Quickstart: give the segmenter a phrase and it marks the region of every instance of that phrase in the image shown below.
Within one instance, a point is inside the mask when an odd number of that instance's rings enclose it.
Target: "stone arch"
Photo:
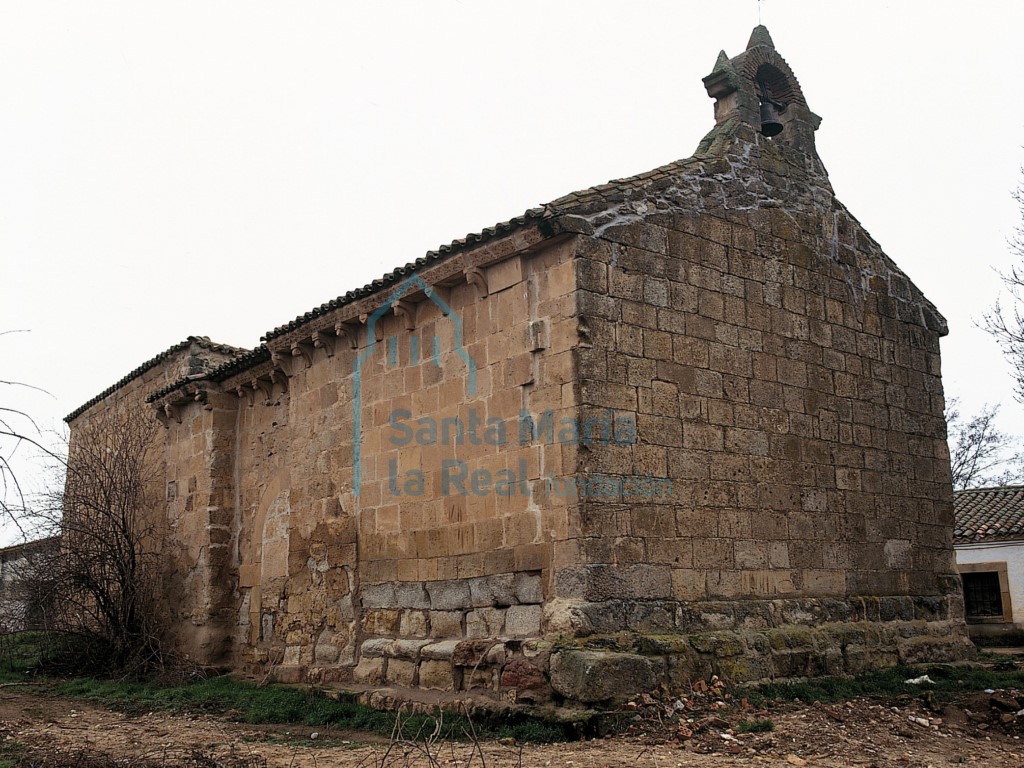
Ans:
[[[770,99],[780,104],[785,108],[796,99],[793,86],[787,76],[772,64],[763,64],[758,69],[755,76],[756,83]]]
[[[272,638],[273,613],[269,615],[270,626],[266,626],[263,602],[264,594],[276,579],[286,579],[288,574],[288,520],[290,516],[289,494],[290,490],[290,473],[285,467],[274,473],[262,494],[250,527],[250,540],[244,552],[240,552],[240,589],[248,589],[247,607],[249,632],[248,641],[251,646]],[[243,594],[243,606],[247,602]]]
[[[787,106],[797,104],[806,109],[808,106],[797,78],[788,64],[775,50],[761,45],[745,52],[741,57],[738,73],[756,86],[760,82],[764,81],[772,90],[772,95]]]

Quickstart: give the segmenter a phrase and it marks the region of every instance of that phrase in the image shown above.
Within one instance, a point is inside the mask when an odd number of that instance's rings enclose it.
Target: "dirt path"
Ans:
[[[959,707],[947,707],[941,718],[909,702],[899,708],[863,700],[834,705],[788,706],[770,713],[776,729],[770,733],[728,735],[709,729],[700,736],[680,743],[659,743],[650,733],[569,744],[518,747],[507,743],[449,744],[436,748],[437,762],[432,764],[420,751],[380,740],[371,744],[366,736],[324,730],[311,740],[312,729],[246,726],[207,716],[188,716],[151,713],[135,717],[88,704],[10,689],[0,692],[0,741],[24,745],[41,766],[95,766],[115,760],[121,765],[214,766],[218,763],[236,768],[267,766],[286,768],[440,766],[511,768],[605,768],[688,768],[741,765],[900,768],[961,766],[965,765],[1024,767],[1024,741],[1013,733],[1016,723],[1001,729],[987,724],[982,731]]]

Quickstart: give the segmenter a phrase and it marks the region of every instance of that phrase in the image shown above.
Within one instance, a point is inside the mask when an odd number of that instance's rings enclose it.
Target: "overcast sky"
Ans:
[[[46,429],[60,429],[61,417],[160,351],[191,334],[250,348],[268,330],[442,244],[567,193],[689,156],[713,124],[712,104],[701,83],[723,47],[731,57],[742,51],[759,16],[756,0],[692,2],[487,2],[471,0],[306,3],[4,2],[0,2],[0,330],[29,329],[29,333],[0,336],[0,376],[45,388],[52,396],[3,390],[4,402],[28,409]],[[828,2],[765,0],[762,14],[778,49],[795,71],[811,108],[824,118],[816,140],[838,196],[944,314],[952,332],[943,342],[945,388],[971,412],[987,402],[1003,404],[1003,428],[1024,435],[1024,409],[1013,400],[1010,372],[993,340],[973,326],[1000,292],[997,270],[1013,263],[1006,242],[1021,214],[1011,197],[1024,159],[1024,73],[1018,59],[1024,7],[1020,2]],[[23,463],[25,477],[36,478],[32,463]]]

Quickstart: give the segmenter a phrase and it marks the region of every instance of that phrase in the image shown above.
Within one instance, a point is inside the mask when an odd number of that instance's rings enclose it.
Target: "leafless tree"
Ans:
[[[158,591],[158,534],[146,510],[154,508],[153,499],[157,469],[154,438],[157,427],[155,420],[139,405],[122,402],[81,416],[71,436],[63,491],[55,491],[50,500],[28,515],[39,534],[60,536],[60,545],[41,579],[50,595],[48,627],[56,636],[74,639],[73,647],[83,655],[78,662],[92,666],[95,671],[140,674],[151,672],[165,661],[160,640],[163,628]]]
[[[1021,210],[1021,222],[1015,229],[1008,241],[1010,251],[1020,263],[1011,268],[1009,272],[999,274],[1009,297],[1008,301],[1000,297],[989,312],[984,315],[982,325],[998,342],[1005,356],[1012,366],[1015,380],[1015,396],[1018,401],[1024,402],[1024,182],[1021,182],[1013,196]]]
[[[979,413],[965,420],[961,416],[956,398],[949,401],[945,414],[948,426],[948,439],[954,490],[961,490],[966,488],[1008,484],[1020,479],[1024,465],[1024,455],[1010,452],[1016,441],[1013,437],[999,430],[996,423],[999,407],[986,404]]]
[[[7,397],[0,396],[0,514],[5,522],[11,522],[20,528],[27,506],[25,493],[12,463],[15,455],[25,447],[34,448],[45,456],[54,459],[60,458],[40,441],[41,431],[38,424],[27,412],[2,404],[9,401]],[[20,381],[0,379],[0,387],[6,390],[17,389],[27,389],[48,394],[42,389]],[[24,331],[0,331],[0,336]]]

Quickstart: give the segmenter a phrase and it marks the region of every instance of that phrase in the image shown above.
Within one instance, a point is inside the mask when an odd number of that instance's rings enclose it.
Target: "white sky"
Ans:
[[[262,333],[439,245],[567,193],[689,156],[712,125],[712,103],[701,86],[720,49],[739,54],[758,20],[756,0],[643,2],[477,1],[270,3],[0,2],[0,328],[32,331],[0,337],[0,377],[44,387],[53,397],[3,389],[4,404],[28,409],[46,429],[60,429],[61,417],[155,354],[191,334],[251,348]],[[1024,80],[1019,54],[1024,5],[1018,2],[828,2],[765,0],[763,14],[778,49],[794,69],[812,109],[824,118],[816,140],[838,196],[948,318],[952,334],[943,341],[945,387],[972,412],[986,402],[1003,403],[1002,428],[1024,435],[1024,409],[1013,401],[1011,373],[991,338],[973,326],[1001,290],[994,270],[1013,263],[1005,241],[1021,217],[1011,197],[1024,159]],[[32,485],[39,475],[26,455],[20,467]]]

